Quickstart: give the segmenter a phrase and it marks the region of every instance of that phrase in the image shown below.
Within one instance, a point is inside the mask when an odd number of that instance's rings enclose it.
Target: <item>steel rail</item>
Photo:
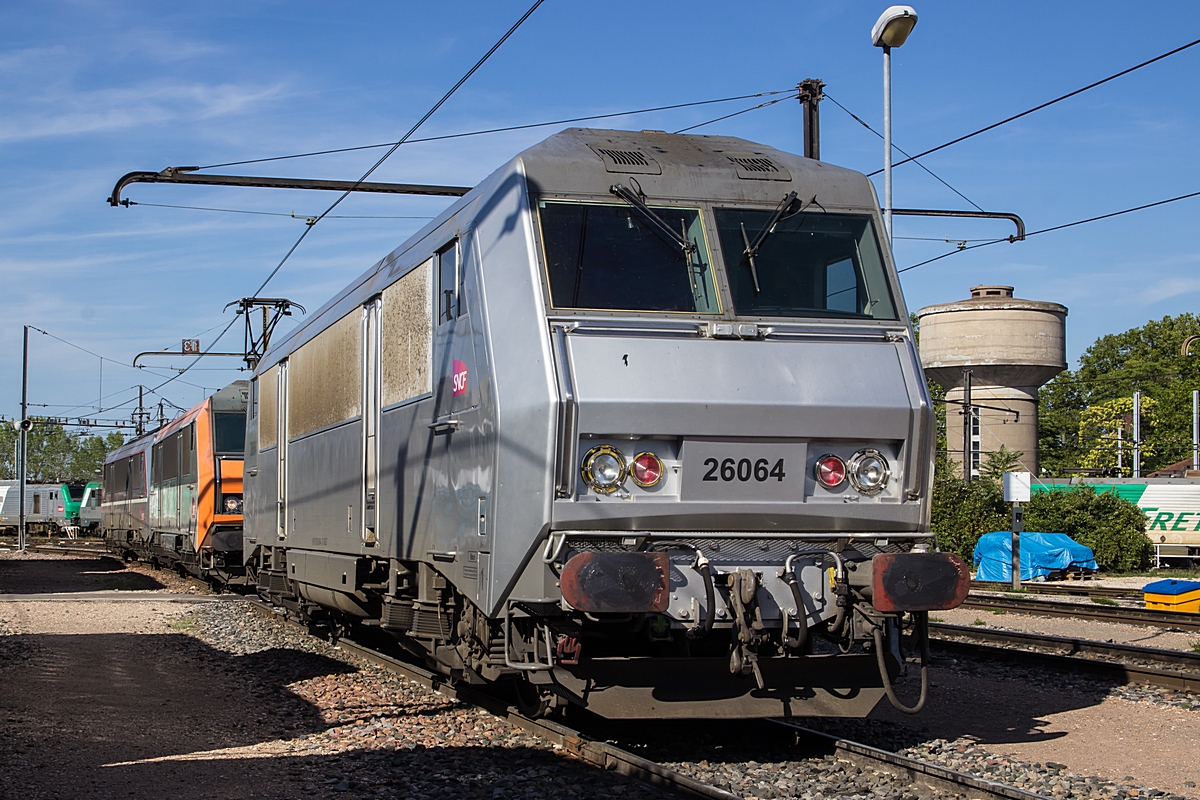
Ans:
[[[1064,669],[1071,671],[1087,671],[1117,678],[1126,683],[1146,684],[1182,691],[1200,691],[1200,654],[1171,650],[1014,631],[934,623],[930,623],[930,633],[941,634],[930,641],[937,648],[998,660]],[[1157,666],[1094,658],[1087,655],[1153,662]],[[1058,652],[1016,649],[1022,646],[1053,649]],[[964,642],[944,637],[957,637],[974,641]]]
[[[936,790],[947,791],[958,797],[1013,800],[1045,800],[1045,796],[1002,783],[978,777],[935,764],[922,761],[810,729],[786,720],[773,719],[768,721],[795,730],[803,736],[822,742],[835,749],[838,755],[857,766],[892,773],[898,773],[915,783],[922,784]]]
[[[1141,599],[1143,594],[1141,590],[1116,587],[1096,586],[1089,586],[1083,583],[1069,584],[1026,583],[1022,583],[1022,592],[1034,594],[1097,597],[1104,597],[1112,599]],[[1011,585],[1005,582],[972,581],[970,585],[971,591],[998,592],[1012,592]]]
[[[1120,624],[1178,629],[1192,631],[1200,631],[1200,614],[1123,607],[1052,601],[1043,601],[1021,598],[968,596],[961,607],[987,610],[991,609],[1009,612],[1051,617],[1064,617]]]
[[[479,707],[496,717],[561,747],[563,752],[589,765],[626,776],[660,788],[666,788],[684,795],[722,800],[742,800],[739,796],[696,780],[676,771],[607,743],[590,739],[580,732],[549,720],[528,718],[499,699],[464,685],[453,685],[446,677],[385,654],[347,638],[340,638],[335,643],[342,649],[415,682],[446,697]],[[264,615],[283,621],[312,634],[307,627],[280,615],[270,606],[255,598],[245,598],[251,608]]]
[[[34,545],[27,545],[26,550],[28,551],[51,554],[68,555],[89,555],[99,557],[107,557],[116,558],[102,545],[98,545],[94,547],[76,546]]]

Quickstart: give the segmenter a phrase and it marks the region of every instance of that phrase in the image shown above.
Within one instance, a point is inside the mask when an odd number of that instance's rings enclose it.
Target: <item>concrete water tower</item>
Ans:
[[[921,361],[928,377],[947,389],[947,441],[950,459],[962,466],[965,422],[969,422],[972,474],[976,476],[988,453],[998,451],[1002,445],[1020,454],[1023,467],[1036,475],[1038,470],[1038,388],[1067,367],[1065,355],[1065,327],[1066,307],[1056,303],[1015,299],[1012,286],[975,286],[968,300],[927,306],[918,311]],[[966,421],[961,414],[969,380],[971,414]]]

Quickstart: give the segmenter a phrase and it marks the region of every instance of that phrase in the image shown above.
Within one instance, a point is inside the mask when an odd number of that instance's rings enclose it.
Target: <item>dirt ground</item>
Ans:
[[[492,798],[499,797],[652,800],[663,792],[561,757],[552,746],[478,710],[455,702],[349,656],[277,620],[265,620],[241,603],[181,593],[173,575],[122,569],[119,561],[0,553],[0,798],[7,800],[130,798],[137,800],[192,800],[266,798]],[[42,592],[72,591],[118,591],[123,600],[37,599]]]

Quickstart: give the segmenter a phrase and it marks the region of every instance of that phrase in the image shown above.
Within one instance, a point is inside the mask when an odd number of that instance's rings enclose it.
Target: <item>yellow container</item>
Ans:
[[[1200,613],[1200,582],[1175,580],[1160,580],[1147,585],[1143,588],[1145,607],[1149,609],[1191,613]]]

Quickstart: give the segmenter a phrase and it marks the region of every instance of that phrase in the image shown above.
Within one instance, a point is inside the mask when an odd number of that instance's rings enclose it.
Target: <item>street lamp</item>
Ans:
[[[871,33],[873,45],[883,49],[884,78],[884,145],[885,149],[884,172],[884,217],[889,247],[892,239],[892,157],[891,132],[891,72],[890,55],[892,47],[899,47],[903,45],[917,22],[917,14],[911,6],[895,5],[886,9],[874,25]]]

